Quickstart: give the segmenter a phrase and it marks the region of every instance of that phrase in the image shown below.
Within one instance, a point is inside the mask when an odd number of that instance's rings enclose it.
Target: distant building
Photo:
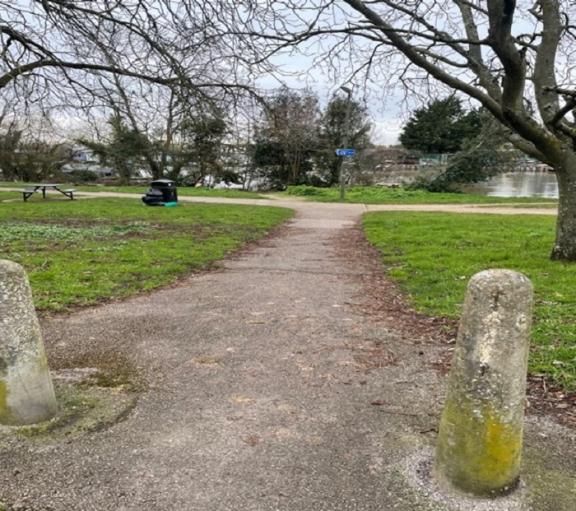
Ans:
[[[375,146],[364,151],[365,156],[369,161],[373,162],[375,170],[382,170],[400,165],[418,165],[418,157],[415,156],[409,151],[400,146],[394,146],[390,147],[384,146]]]
[[[418,160],[418,166],[443,166],[447,165],[449,159],[452,154],[446,153],[442,153],[440,154],[425,154],[421,156]]]
[[[92,172],[100,177],[111,177],[115,175],[114,169],[102,165],[99,157],[93,150],[82,147],[74,147],[72,150],[71,161],[67,163],[61,168],[62,172],[67,173],[82,171],[88,171]]]

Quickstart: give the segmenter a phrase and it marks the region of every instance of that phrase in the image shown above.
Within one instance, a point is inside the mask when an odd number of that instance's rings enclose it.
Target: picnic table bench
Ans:
[[[51,189],[59,192],[68,197],[69,199],[74,200],[75,189],[62,189],[63,184],[53,184],[41,183],[39,184],[33,184],[28,188],[21,190],[22,195],[25,202],[35,193],[41,192],[44,199],[46,198],[46,193],[47,189]]]

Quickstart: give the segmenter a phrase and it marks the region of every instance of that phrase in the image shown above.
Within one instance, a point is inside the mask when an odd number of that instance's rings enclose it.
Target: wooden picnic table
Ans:
[[[31,184],[29,189],[22,190],[24,201],[27,201],[28,198],[35,193],[41,191],[44,199],[46,198],[46,191],[50,189],[57,191],[61,193],[67,197],[72,200],[75,199],[73,195],[75,191],[74,189],[62,189],[63,184],[57,183],[39,183],[35,184]]]

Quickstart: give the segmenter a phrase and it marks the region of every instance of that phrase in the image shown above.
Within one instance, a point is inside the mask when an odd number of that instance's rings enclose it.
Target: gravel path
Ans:
[[[42,322],[48,351],[52,360],[110,352],[139,368],[149,387],[127,419],[105,430],[62,442],[22,443],[0,451],[0,499],[21,511],[139,510],[258,511],[466,510],[565,509],[562,503],[550,509],[548,494],[529,508],[478,503],[448,504],[427,487],[425,464],[433,444],[445,379],[432,363],[446,349],[436,342],[400,333],[391,317],[385,322],[363,314],[358,305],[363,299],[362,281],[369,280],[373,267],[343,256],[342,242],[367,208],[361,205],[289,203],[297,212],[295,219],[277,235],[225,262],[221,270],[189,278],[177,287]],[[530,422],[528,429],[529,446],[540,466],[575,477],[576,439],[573,432],[545,422]],[[556,490],[547,472],[539,475],[547,492],[566,493],[565,485]],[[205,198],[193,198],[199,202],[213,202]]]

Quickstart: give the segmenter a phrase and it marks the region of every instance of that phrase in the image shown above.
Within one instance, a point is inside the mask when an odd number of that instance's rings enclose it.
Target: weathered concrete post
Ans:
[[[533,292],[531,282],[522,274],[507,270],[487,270],[474,275],[469,283],[462,316],[449,380],[447,397],[440,425],[436,456],[436,475],[462,491],[481,496],[492,496],[505,493],[513,489],[518,481],[522,447],[527,365],[532,312]]]
[[[31,291],[25,271],[19,264],[0,259],[0,423],[8,425],[22,425],[36,423],[50,418],[57,412],[57,404],[48,367],[39,325],[32,300]]]

